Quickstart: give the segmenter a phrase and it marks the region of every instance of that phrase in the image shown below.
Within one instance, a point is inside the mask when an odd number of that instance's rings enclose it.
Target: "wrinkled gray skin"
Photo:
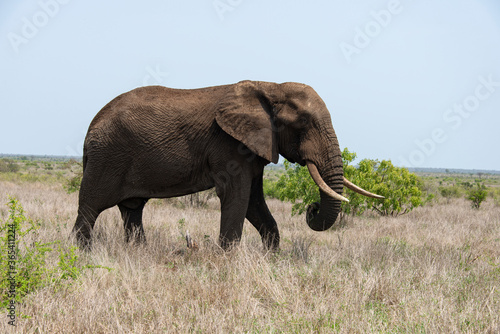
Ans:
[[[266,164],[277,161],[280,154],[288,160],[303,165],[308,161],[315,165],[324,181],[339,194],[343,192],[343,173],[340,149],[326,105],[311,87],[298,83],[277,84],[268,82],[243,81],[236,84],[188,90],[172,89],[159,86],[142,87],[116,97],[97,114],[90,125],[84,144],[83,166],[84,170],[79,197],[78,216],[73,230],[81,247],[89,247],[93,228],[97,217],[103,210],[118,205],[124,221],[126,240],[145,241],[142,219],[143,207],[150,198],[165,198],[185,195],[215,187],[221,204],[221,214],[219,242],[222,248],[228,248],[231,244],[240,240],[245,218],[258,230],[266,247],[278,250],[280,238],[277,225],[266,204],[263,193],[263,169]],[[340,209],[340,201],[321,193],[321,202],[309,207],[306,221],[313,230],[324,231],[334,224]]]

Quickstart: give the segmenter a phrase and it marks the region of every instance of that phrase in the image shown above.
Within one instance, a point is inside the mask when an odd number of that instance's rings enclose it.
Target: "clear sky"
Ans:
[[[238,82],[245,79],[279,82],[294,81],[309,84],[320,94],[329,108],[340,145],[358,153],[359,158],[391,159],[395,164],[410,167],[432,167],[500,170],[500,2],[496,0],[352,0],[314,1],[214,0],[173,1],[161,0],[128,1],[38,0],[8,0],[0,2],[0,153],[56,155],[81,155],[85,132],[94,115],[115,96],[139,86],[157,84],[178,88],[193,88]]]

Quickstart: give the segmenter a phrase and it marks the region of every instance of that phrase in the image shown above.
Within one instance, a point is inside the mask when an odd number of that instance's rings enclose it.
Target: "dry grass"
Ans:
[[[302,217],[290,217],[291,206],[274,200],[268,201],[282,233],[282,251],[278,254],[264,252],[257,232],[247,222],[241,246],[229,252],[221,252],[213,241],[218,239],[219,215],[217,201],[212,200],[206,209],[183,209],[160,200],[152,200],[146,207],[144,220],[148,244],[144,246],[124,245],[121,219],[117,209],[108,210],[99,218],[96,228],[97,241],[92,253],[79,252],[81,262],[112,267],[112,271],[101,269],[87,270],[74,287],[58,290],[48,287],[28,296],[25,304],[17,306],[24,317],[18,317],[16,331],[20,333],[185,333],[189,332],[218,333],[338,332],[343,333],[499,333],[500,326],[500,208],[486,202],[480,210],[472,210],[465,201],[459,200],[446,205],[420,208],[400,218],[370,217],[351,218],[345,227],[321,233],[310,231]],[[0,185],[0,200],[6,203],[8,194],[19,199],[28,215],[42,222],[40,238],[46,241],[60,240],[69,245],[68,236],[74,222],[77,206],[77,194],[67,195],[61,186],[32,183],[19,184],[2,181]],[[187,249],[182,234],[187,228],[200,247],[198,251]],[[5,318],[0,323],[0,333],[13,332]],[[7,206],[1,205],[0,216],[6,218]]]

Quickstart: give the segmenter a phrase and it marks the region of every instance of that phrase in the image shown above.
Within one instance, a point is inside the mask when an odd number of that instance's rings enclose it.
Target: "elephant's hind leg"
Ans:
[[[124,223],[125,233],[125,238],[126,242],[133,240],[138,243],[145,243],[146,240],[142,222],[143,209],[148,199],[138,198],[134,198],[132,199],[128,199],[119,203],[118,206],[120,210]]]
[[[105,173],[98,163],[96,168],[87,160],[84,169],[83,176],[79,193],[79,200],[78,215],[73,230],[80,247],[89,249],[91,245],[92,232],[97,218],[101,212],[117,204],[119,200],[115,192],[120,181],[119,177],[104,177]]]

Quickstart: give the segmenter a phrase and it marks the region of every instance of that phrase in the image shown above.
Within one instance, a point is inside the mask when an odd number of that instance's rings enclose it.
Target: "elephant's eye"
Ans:
[[[299,126],[303,126],[302,127],[307,125],[309,121],[307,117],[303,116],[301,116],[298,121]]]

